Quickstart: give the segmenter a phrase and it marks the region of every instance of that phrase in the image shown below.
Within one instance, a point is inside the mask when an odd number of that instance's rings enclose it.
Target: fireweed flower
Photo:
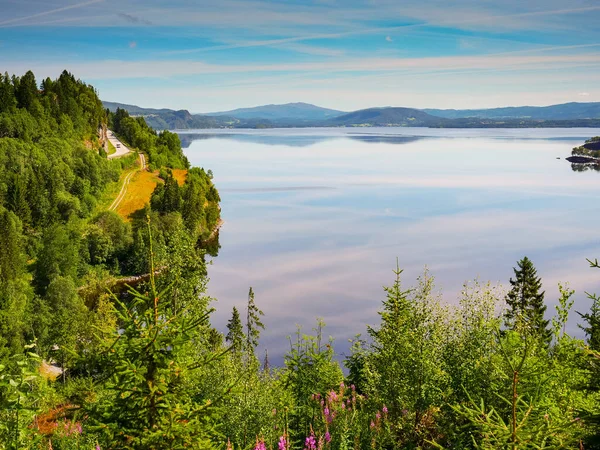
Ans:
[[[287,450],[287,443],[285,437],[286,436],[281,436],[278,443],[278,450]]]
[[[370,427],[372,430],[375,426],[375,425],[374,421],[371,421],[370,423]]]
[[[379,420],[381,419],[381,415],[379,411],[376,413],[376,419]]]
[[[331,440],[331,436],[328,430],[325,434],[324,438],[326,443],[329,443]]]
[[[257,437],[255,448],[254,446],[254,450],[267,450],[266,445],[264,441],[265,440],[261,438],[260,441]]]
[[[305,450],[316,450],[316,440],[314,434],[310,433],[312,434],[306,438],[305,443]]]
[[[382,410],[384,414],[387,414],[388,412],[388,408],[385,406],[387,405],[383,405],[383,406]]]

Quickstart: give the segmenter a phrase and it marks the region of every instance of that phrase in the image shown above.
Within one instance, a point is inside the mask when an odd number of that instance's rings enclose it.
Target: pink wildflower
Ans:
[[[278,443],[278,450],[287,450],[287,444],[285,436],[281,436]]]
[[[329,443],[331,440],[331,436],[329,432],[330,431],[326,431],[324,438],[326,443]]]
[[[265,440],[261,438],[260,441],[257,437],[255,448],[254,446],[254,450],[267,450],[266,445],[264,441]]]
[[[306,438],[305,443],[305,450],[316,450],[316,440],[314,434],[310,433],[312,434]]]

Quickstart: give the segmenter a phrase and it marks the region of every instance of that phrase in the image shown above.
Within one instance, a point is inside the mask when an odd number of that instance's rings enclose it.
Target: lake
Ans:
[[[590,304],[584,291],[600,292],[600,270],[590,269],[586,258],[600,258],[600,208],[597,203],[600,173],[592,170],[577,173],[565,159],[573,148],[591,136],[600,135],[600,129],[506,129],[338,128],[334,129],[211,130],[180,132],[185,152],[192,165],[211,169],[222,200],[223,226],[220,233],[221,249],[209,268],[209,294],[217,299],[213,323],[223,332],[234,305],[243,312],[249,286],[254,288],[257,304],[265,313],[261,348],[268,348],[271,362],[279,364],[289,345],[285,337],[294,333],[296,323],[309,333],[319,316],[327,323],[325,334],[334,336],[336,352],[347,353],[348,339],[359,333],[366,334],[366,324],[376,325],[383,294],[382,286],[392,284],[397,257],[406,287],[412,286],[427,265],[445,301],[455,303],[465,281],[476,279],[507,285],[517,260],[526,255],[533,260],[543,281],[550,314],[558,300],[557,282],[567,280],[575,291],[575,310],[586,311]],[[580,336],[573,311],[568,331]]]

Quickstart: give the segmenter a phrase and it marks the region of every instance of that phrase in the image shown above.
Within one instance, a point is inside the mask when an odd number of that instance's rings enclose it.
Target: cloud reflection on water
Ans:
[[[192,142],[186,153],[193,164],[212,169],[222,198],[223,218],[227,221],[220,234],[221,250],[210,269],[209,293],[219,299],[214,324],[223,329],[233,305],[242,306],[249,286],[253,286],[267,326],[262,342],[279,363],[288,345],[284,337],[294,332],[296,322],[310,330],[316,317],[323,317],[328,325],[326,332],[335,336],[339,352],[347,349],[346,339],[365,331],[365,323],[375,324],[383,293],[381,287],[392,282],[396,256],[400,261],[406,286],[412,285],[427,264],[448,303],[455,302],[464,280],[475,279],[507,282],[518,259],[527,254],[535,263],[544,281],[550,313],[558,298],[557,281],[569,281],[577,292],[575,309],[582,311],[589,307],[584,291],[600,291],[600,277],[589,268],[585,258],[600,256],[600,245],[594,225],[600,218],[600,210],[594,206],[600,178],[595,172],[575,173],[564,160],[555,160],[581,141],[574,130],[550,131],[545,135],[538,130],[493,138],[496,129],[488,135],[412,139],[399,145],[374,139],[353,139],[341,136],[312,140],[309,146],[284,145],[285,132],[276,130],[276,139],[268,144],[270,132],[262,133],[259,140],[239,140],[229,133]],[[597,130],[585,130],[589,135],[600,134]]]

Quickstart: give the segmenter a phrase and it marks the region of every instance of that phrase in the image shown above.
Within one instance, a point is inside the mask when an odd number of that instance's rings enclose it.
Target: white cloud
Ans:
[[[137,42],[135,41],[130,41],[129,44],[129,48],[134,49],[137,47]]]
[[[385,40],[388,42],[392,42],[394,40],[390,37],[392,36],[386,36]]]
[[[63,13],[67,11],[80,8],[94,4],[99,3],[105,0],[91,0],[89,1],[75,4],[53,9],[27,16],[14,18],[2,21],[0,21],[0,27],[8,25],[21,24],[30,20],[49,15],[59,13]]]
[[[455,72],[461,70],[498,70],[509,71],[563,69],[580,65],[593,66],[600,64],[600,55],[581,54],[579,55],[506,56],[498,55],[452,56],[413,58],[371,58],[337,59],[321,62],[265,64],[211,64],[201,61],[179,60],[170,60],[166,63],[160,60],[132,61],[114,60],[102,60],[87,62],[59,62],[50,64],[31,62],[5,62],[5,68],[15,73],[21,73],[31,67],[41,74],[52,76],[58,74],[67,66],[80,77],[94,80],[103,79],[154,78],[209,74],[233,74],[319,71],[323,74],[341,72],[381,72],[396,71],[406,74],[421,70],[430,70],[440,72]],[[116,65],[122,69],[116,72],[111,68]]]

